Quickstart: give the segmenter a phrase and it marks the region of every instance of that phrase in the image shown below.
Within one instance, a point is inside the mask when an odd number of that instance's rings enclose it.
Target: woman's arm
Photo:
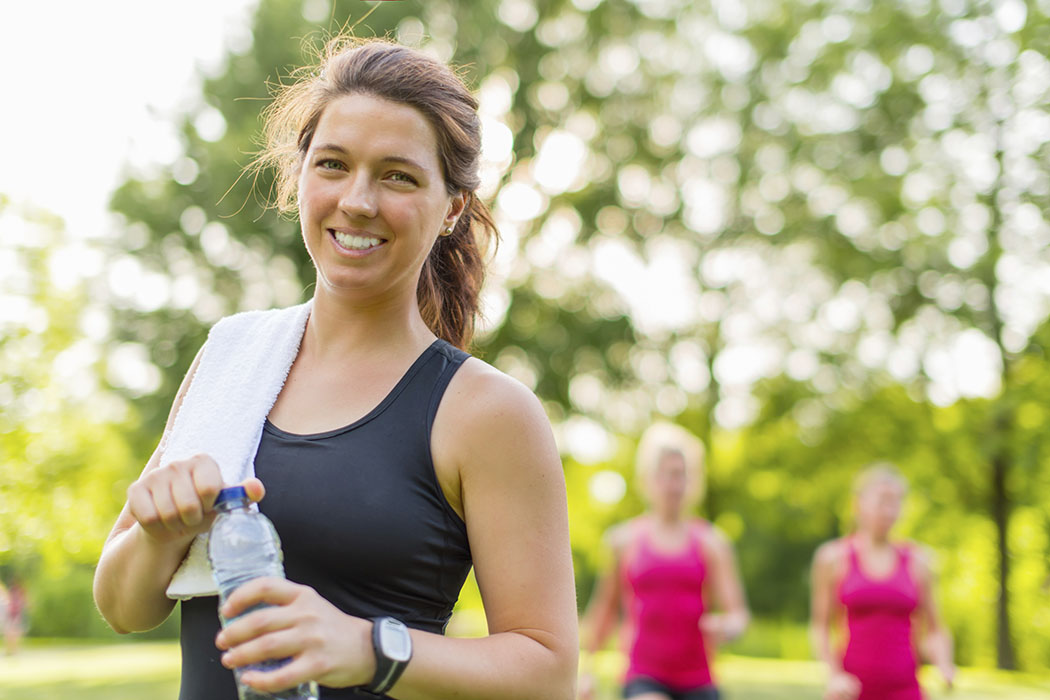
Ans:
[[[93,588],[96,605],[108,624],[119,633],[147,630],[157,626],[167,618],[175,602],[165,596],[165,590],[195,536],[207,530],[213,517],[211,509],[215,497],[223,485],[218,467],[211,458],[201,455],[160,468],[162,450],[158,446],[139,477],[128,489],[127,500],[103,548],[95,574]],[[198,354],[179,389],[165,428],[167,435],[199,361]],[[261,483],[252,478],[246,484],[252,497],[258,500],[262,495]]]
[[[588,653],[593,653],[603,647],[606,641],[615,629],[620,617],[622,602],[622,584],[619,573],[621,559],[629,533],[627,524],[622,524],[611,529],[603,538],[604,544],[608,548],[610,561],[599,573],[594,589],[581,623],[581,648]]]
[[[432,436],[432,450],[439,469],[453,464],[459,473],[463,508],[476,574],[488,622],[489,636],[475,639],[450,638],[412,630],[414,655],[390,694],[400,700],[477,699],[518,699],[569,700],[574,697],[578,651],[576,603],[569,540],[565,484],[561,463],[548,422],[538,401],[525,387],[477,361],[468,361],[451,382],[436,416]],[[328,686],[357,686],[370,682],[376,665],[369,638],[372,623],[341,613],[311,589],[278,579],[262,579],[243,585],[230,597],[225,613],[232,615],[262,601],[279,606],[250,614],[228,626],[219,636],[219,648],[229,649],[222,661],[231,667],[282,656],[295,657],[292,663],[274,672],[245,672],[241,679],[260,689],[274,692],[312,678]]]
[[[916,612],[921,630],[919,649],[921,658],[937,667],[949,687],[954,684],[955,668],[953,657],[953,642],[950,632],[941,620],[933,589],[935,578],[932,565],[932,556],[927,550],[915,548],[914,569],[920,588],[920,602]]]
[[[622,608],[622,582],[620,576],[620,563],[630,535],[630,523],[625,523],[612,528],[602,539],[609,552],[609,561],[600,571],[591,597],[581,623],[581,647],[584,653],[580,661],[579,696],[585,699],[593,698],[595,693],[596,677],[590,660],[593,654],[602,648],[618,624]]]
[[[843,558],[841,541],[832,541],[822,545],[815,554],[811,574],[811,602],[810,635],[816,656],[828,666],[829,674],[825,696],[825,700],[852,700],[859,696],[860,686],[858,679],[843,670],[839,659],[832,649],[831,632],[837,602],[835,588]]]
[[[716,645],[729,642],[737,638],[745,631],[751,619],[732,546],[727,537],[719,530],[713,526],[705,529],[702,538],[705,558],[709,567],[709,589],[713,594],[719,612],[702,616],[700,623],[706,637]]]

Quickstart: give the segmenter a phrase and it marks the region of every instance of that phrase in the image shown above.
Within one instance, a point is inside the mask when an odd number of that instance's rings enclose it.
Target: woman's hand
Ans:
[[[824,700],[856,700],[859,696],[861,688],[859,680],[853,675],[841,670],[833,671],[828,681],[824,697]]]
[[[944,680],[948,690],[952,690],[954,687],[954,680],[956,673],[956,666],[949,660],[937,664],[938,669]]]
[[[727,641],[728,641],[728,635],[724,625],[726,621],[723,615],[718,613],[710,613],[702,615],[699,621],[699,627],[706,643],[711,650],[713,650]]]
[[[346,615],[309,587],[278,578],[264,577],[249,582],[236,589],[221,609],[222,615],[228,620],[259,604],[272,606],[251,612],[232,622],[217,636],[216,646],[225,652],[222,656],[222,665],[232,669],[273,659],[292,658],[291,662],[273,671],[244,671],[241,681],[263,692],[277,692],[314,680],[330,687],[360,686],[371,681],[375,672],[375,658],[371,642],[372,622]]]
[[[583,670],[579,676],[578,681],[577,696],[579,700],[595,700],[596,696],[596,692],[597,680],[594,673],[588,670]]]
[[[733,641],[742,635],[748,625],[748,617],[746,613],[741,614],[735,613],[708,613],[701,616],[699,626],[706,643],[713,649]]]
[[[224,485],[219,467],[210,456],[201,454],[146,471],[127,489],[128,510],[151,540],[163,544],[188,543],[195,535],[208,531],[214,518],[213,504]],[[253,477],[242,482],[252,501],[260,501],[265,492],[261,481]]]

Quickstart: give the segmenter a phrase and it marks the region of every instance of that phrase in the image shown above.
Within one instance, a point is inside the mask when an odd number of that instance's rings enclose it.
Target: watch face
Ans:
[[[407,629],[404,625],[393,620],[385,620],[380,624],[379,635],[379,641],[384,655],[396,662],[407,662],[411,655],[411,640]]]

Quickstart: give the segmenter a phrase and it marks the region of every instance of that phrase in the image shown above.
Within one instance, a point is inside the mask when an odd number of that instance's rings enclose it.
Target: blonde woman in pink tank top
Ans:
[[[905,479],[890,465],[875,465],[862,472],[856,481],[854,507],[857,528],[852,535],[824,543],[814,557],[812,579],[811,635],[817,654],[830,668],[824,700],[920,700],[923,696],[916,675],[920,657],[936,665],[950,688],[955,675],[950,634],[941,622],[932,592],[933,577],[928,553],[914,544],[890,541],[890,533],[899,516],[906,489]],[[832,630],[844,628],[841,643],[833,647]]]
[[[739,636],[748,625],[749,615],[731,544],[715,526],[689,514],[702,493],[703,447],[698,438],[675,424],[657,422],[646,431],[640,443],[636,465],[638,481],[649,507],[645,513],[610,530],[605,537],[615,561],[600,578],[583,622],[583,648],[591,654],[602,646],[622,618],[621,643],[627,657],[627,668],[623,678],[624,697],[636,700],[716,700],[719,695],[709,658],[717,645]],[[580,684],[582,698],[593,698],[594,679],[585,665]]]

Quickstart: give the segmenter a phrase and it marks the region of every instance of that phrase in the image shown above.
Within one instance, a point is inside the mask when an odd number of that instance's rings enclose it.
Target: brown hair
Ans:
[[[499,236],[490,211],[477,196],[481,136],[477,102],[462,80],[447,66],[414,49],[378,39],[364,40],[344,36],[328,41],[317,66],[304,67],[293,73],[294,82],[276,87],[274,102],[264,110],[264,146],[251,167],[257,170],[273,166],[276,171],[276,207],[284,213],[297,211],[297,184],[301,168],[324,109],[336,98],[351,94],[367,94],[416,108],[433,127],[448,194],[464,193],[467,201],[451,235],[439,236],[422,269],[417,290],[419,309],[426,323],[437,336],[464,350],[472,339],[484,274],[484,252]]]

